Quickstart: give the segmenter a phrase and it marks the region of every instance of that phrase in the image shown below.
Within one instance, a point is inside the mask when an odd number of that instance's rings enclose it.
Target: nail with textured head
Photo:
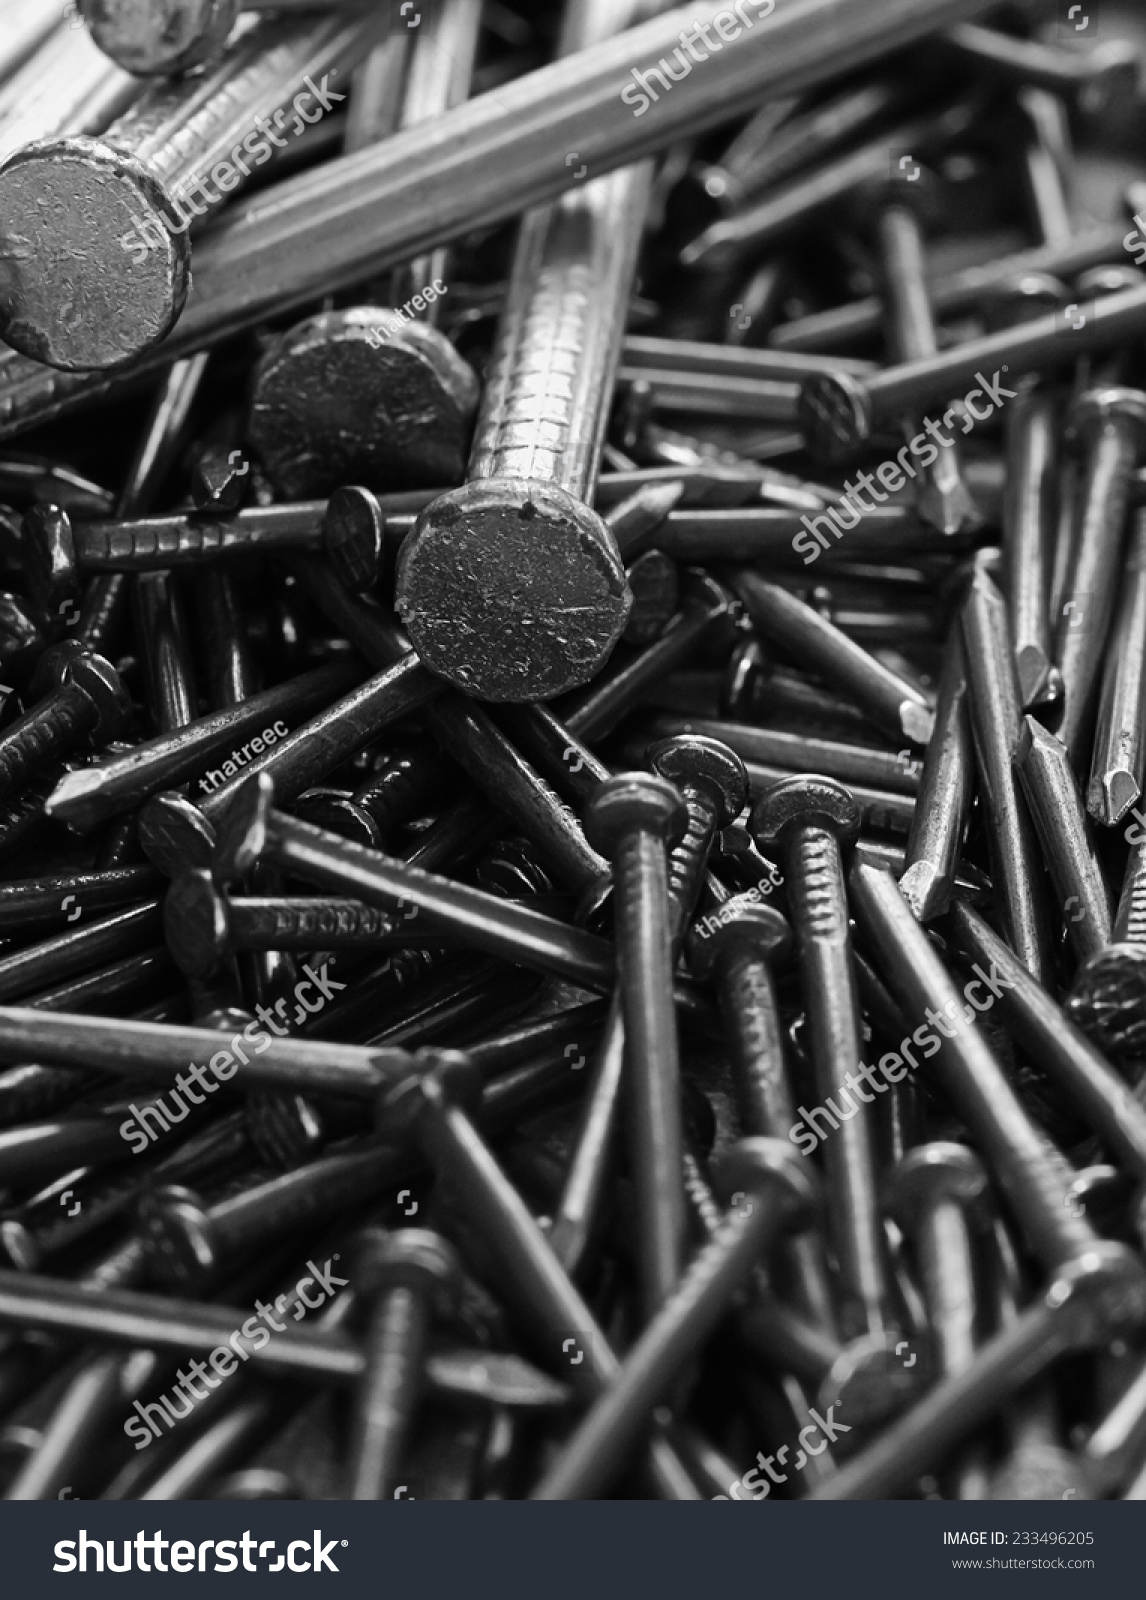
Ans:
[[[1060,615],[1055,618],[1055,652],[1064,687],[1064,710],[1058,733],[1076,766],[1084,764],[1105,646],[1116,603],[1125,542],[1130,477],[1146,443],[1146,393],[1132,388],[1107,388],[1090,390],[1077,401],[1071,419],[1071,429],[1081,455],[1082,478],[1077,505],[1071,565]]]
[[[157,84],[99,137],[43,140],[11,155],[0,170],[0,190],[9,238],[21,237],[21,271],[6,281],[1,298],[8,342],[41,362],[71,370],[115,366],[168,332],[182,309],[190,280],[189,226],[251,174],[250,155],[258,165],[284,137],[267,131],[270,121],[280,129],[318,120],[339,92],[323,88],[324,106],[307,81],[337,79],[365,55],[389,23],[384,14],[352,20],[336,16],[270,20],[240,33],[217,63],[193,78]],[[59,262],[71,261],[71,311],[61,314]],[[39,203],[46,182],[62,202],[47,213]],[[74,250],[79,217],[85,217],[83,251]]]
[[[669,898],[668,855],[688,827],[688,811],[680,792],[664,779],[633,772],[610,778],[592,797],[584,814],[587,836],[613,864],[618,983],[623,1007],[633,1126],[631,1156],[635,1168],[642,1310],[646,1320],[656,1313],[678,1282],[685,1258],[685,1209],[681,1178],[683,1154],[677,1027],[673,1000],[672,919]]]
[[[959,631],[956,627],[949,634],[938,692],[935,727],[923,759],[899,889],[921,923],[944,911],[953,891],[962,844],[973,797],[974,763],[967,707],[967,682]]]
[[[1141,795],[1146,752],[1146,513],[1138,509],[1133,515],[1130,549],[1120,574],[1122,587],[1103,674],[1087,792],[1087,811],[1097,822],[1109,828],[1119,824]]]
[[[912,744],[927,745],[934,728],[934,713],[922,693],[845,636],[804,602],[749,570],[743,568],[736,573],[735,586],[760,637],[781,645],[792,657],[854,703],[877,725],[896,738],[904,737]]]
[[[132,712],[130,697],[112,664],[75,642],[68,641],[47,651],[39,661],[30,686],[31,708],[0,734],[0,799],[10,799],[44,765],[64,759],[89,739],[97,746],[111,742],[125,729]]]
[[[1050,922],[1041,880],[1042,868],[1034,832],[1013,765],[1021,731],[1017,679],[1004,602],[988,572],[976,566],[961,613],[962,650],[968,673],[970,718],[989,833],[993,883],[1011,945],[1032,975],[1041,980],[1050,967]]]
[[[353,1436],[349,1448],[350,1471],[347,1495],[351,1500],[387,1500],[393,1494],[423,1383],[428,1339],[433,1319],[448,1315],[459,1288],[459,1270],[455,1254],[443,1238],[427,1230],[405,1228],[389,1234],[374,1228],[357,1239],[352,1269],[357,1293],[367,1306],[368,1323],[363,1338],[364,1372],[355,1396]]]
[[[195,565],[233,555],[324,550],[348,588],[372,589],[378,578],[386,519],[375,497],[363,488],[340,488],[327,500],[256,508],[224,517],[184,514],[106,522],[75,522],[57,507],[34,508],[23,520],[22,541],[30,595],[54,616],[63,602],[76,598],[81,573],[165,571],[173,567]]]
[[[575,196],[529,214],[521,226],[496,346],[478,416],[467,484],[423,511],[398,560],[398,608],[426,664],[472,694],[489,700],[545,700],[591,680],[611,652],[624,628],[631,601],[615,541],[591,503],[652,175],[648,162],[584,186]],[[580,13],[561,37],[563,53],[582,47],[634,19],[636,8],[626,4],[617,17]]]
[[[1146,1177],[1146,1109],[1112,1068],[1104,1056],[1043,988],[1036,983],[976,910],[960,899],[951,910],[950,925],[957,949],[974,962],[989,963],[1003,990],[998,1001],[1001,1013],[1031,1061],[1036,1061],[1123,1166],[1139,1177]]]
[[[699,1253],[676,1290],[636,1341],[604,1395],[589,1410],[533,1492],[534,1500],[569,1500],[598,1497],[613,1484],[660,1399],[721,1320],[731,1300],[761,1259],[767,1257],[784,1232],[799,1230],[809,1225],[817,1200],[813,1175],[787,1143],[749,1137],[734,1145],[721,1162],[720,1186],[737,1199],[716,1233]]]
[[[454,485],[462,479],[479,388],[476,375],[441,332],[419,321],[405,320],[395,311],[366,305],[311,316],[291,329],[261,357],[253,376],[248,438],[280,496],[297,500],[330,493],[350,482],[374,490]]]

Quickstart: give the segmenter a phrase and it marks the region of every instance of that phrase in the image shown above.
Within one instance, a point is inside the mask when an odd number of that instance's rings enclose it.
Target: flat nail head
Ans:
[[[949,1141],[935,1141],[912,1149],[898,1164],[893,1172],[888,1198],[889,1208],[901,1226],[918,1216],[923,1205],[947,1199],[960,1206],[969,1207],[978,1202],[987,1191],[988,1181],[983,1165],[968,1147]]]
[[[367,489],[355,486],[345,486],[335,490],[328,501],[323,523],[323,542],[326,552],[343,584],[353,592],[365,592],[375,588],[380,575],[384,545],[385,519],[376,497]]]
[[[796,776],[772,785],[761,797],[753,809],[750,830],[759,848],[768,855],[782,849],[793,828],[823,827],[836,836],[843,845],[853,842],[858,836],[863,814],[850,790],[833,780],[811,776]]]
[[[423,511],[399,554],[396,604],[420,657],[430,669],[481,700],[514,702],[549,699],[588,682],[598,673],[622,634],[631,604],[624,569],[610,532],[597,514],[558,486],[529,480],[494,478],[474,481],[439,498]]]
[[[635,832],[651,833],[665,842],[666,848],[672,848],[683,837],[688,825],[687,807],[678,790],[664,779],[646,773],[626,773],[614,776],[601,785],[589,800],[583,819],[584,830],[593,848],[610,860],[623,839]]]
[[[111,368],[161,340],[171,329],[182,311],[190,281],[190,247],[187,231],[173,232],[167,215],[174,203],[142,161],[97,140],[80,136],[29,144],[0,164],[0,216],[6,219],[0,238],[0,317],[6,342],[33,359],[70,371]],[[21,274],[19,259],[35,261],[38,271]],[[56,262],[56,271],[44,271],[45,262]],[[20,235],[19,252],[13,248],[13,236]],[[75,307],[83,306],[83,319],[76,319]]]
[[[83,18],[95,42],[103,52],[127,71],[143,76],[179,74],[210,59],[222,49],[237,19],[239,0],[154,0],[142,6],[132,0],[84,0]]]
[[[439,1315],[448,1316],[456,1302],[461,1280],[460,1268],[455,1252],[441,1236],[427,1229],[403,1228],[390,1232],[380,1228],[363,1229],[356,1242],[353,1259],[353,1280],[357,1290],[367,1301],[390,1289],[402,1287],[426,1294],[434,1300]]]
[[[168,877],[174,878],[191,869],[210,867],[215,849],[215,831],[192,803],[177,793],[155,795],[143,808],[139,816],[138,839],[150,862]]]
[[[874,432],[874,420],[870,400],[862,383],[845,373],[815,375],[803,384],[798,403],[798,420],[808,448],[814,457],[828,463],[847,463]]]
[[[702,979],[708,979],[726,956],[740,956],[765,962],[769,966],[780,965],[792,950],[793,938],[791,927],[779,911],[746,897],[737,897],[720,907],[712,927],[712,918],[693,927],[688,944],[689,960],[693,972]]]
[[[806,1160],[786,1141],[760,1136],[751,1136],[740,1139],[714,1163],[713,1174],[714,1187],[721,1198],[731,1201],[740,1193],[782,1206],[789,1212],[788,1225],[791,1230],[806,1227],[815,1215],[819,1202],[818,1187],[814,1172]]]
[[[396,310],[365,306],[318,314],[292,327],[260,360],[254,374],[248,438],[279,494],[298,500],[328,495],[345,483],[361,484],[374,491],[456,485],[463,478],[480,387],[474,372],[440,331],[417,321],[403,321]]]
[[[741,814],[749,800],[749,783],[747,771],[741,758],[720,741],[706,736],[689,734],[671,737],[650,746],[646,757],[653,771],[681,789],[688,784],[712,791],[718,803],[717,827],[729,827]]]

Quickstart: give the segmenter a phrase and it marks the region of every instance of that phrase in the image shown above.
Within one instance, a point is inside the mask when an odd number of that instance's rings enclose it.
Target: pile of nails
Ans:
[[[741,0],[703,22],[648,0],[457,0],[246,8],[197,0],[7,0],[0,24],[0,1098],[0,1492],[13,1499],[1146,1498],[1146,814],[1146,312],[1141,9],[954,0]]]

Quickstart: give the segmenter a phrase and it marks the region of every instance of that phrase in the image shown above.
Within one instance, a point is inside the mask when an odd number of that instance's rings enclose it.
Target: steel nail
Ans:
[[[355,1500],[389,1500],[398,1476],[424,1377],[423,1370],[433,1318],[447,1316],[457,1296],[459,1269],[454,1252],[442,1237],[427,1230],[405,1228],[389,1234],[373,1229],[356,1241],[355,1267],[358,1295],[367,1304],[369,1321],[363,1339],[365,1366],[355,1397],[354,1426],[349,1452],[348,1498]]]
[[[1146,515],[1140,510],[1133,514],[1130,548],[1120,574],[1121,593],[1111,634],[1100,694],[1087,791],[1087,809],[1093,820],[1109,828],[1120,823],[1141,795],[1146,753],[1143,742],[1146,732]]]
[[[941,913],[949,902],[958,870],[959,857],[973,796],[974,765],[967,705],[968,688],[959,631],[956,627],[948,637],[938,691],[934,731],[924,757],[899,886],[914,914],[923,922]]]
[[[11,154],[0,171],[7,227],[21,236],[24,269],[3,295],[7,341],[38,360],[70,370],[115,366],[170,331],[183,306],[190,277],[189,223],[206,214],[220,193],[202,185],[213,180],[220,158],[231,155],[260,123],[286,113],[307,78],[335,77],[360,61],[389,24],[385,14],[351,20],[337,16],[268,20],[238,35],[217,62],[192,79],[158,83],[96,139],[68,138],[41,141]],[[58,271],[61,250],[73,261],[73,312],[61,318]],[[70,256],[71,230],[80,214],[98,223],[81,256]],[[70,201],[49,217],[36,202],[50,170],[54,187]],[[245,162],[231,160],[227,190],[237,188],[251,172]],[[192,198],[198,188],[206,204]]]
[[[1083,964],[1111,942],[1113,908],[1109,889],[1096,854],[1083,802],[1065,745],[1028,714],[1025,719],[1015,756],[1015,764],[1056,894],[1067,935],[1078,961]]]
[[[1004,602],[989,574],[976,567],[961,614],[962,643],[970,690],[970,718],[989,831],[993,881],[1010,942],[1025,966],[1040,981],[1050,969],[1050,917],[1040,878],[1042,868],[1032,827],[1013,766],[1020,735],[1018,686]]]
[[[909,909],[889,871],[858,861],[851,872],[852,902],[858,922],[877,955],[882,975],[909,1018],[944,1016],[964,1022],[946,1033],[930,1070],[974,1136],[994,1180],[1021,1224],[1033,1252],[1049,1273],[1098,1246],[1095,1233],[1085,1218],[1072,1215],[1065,1205],[1072,1169],[1029,1117],[986,1040],[976,1027],[967,1025],[965,1000]]]
[[[759,635],[782,646],[786,652],[857,705],[877,725],[897,739],[904,736],[911,744],[927,745],[934,728],[934,712],[920,692],[847,637],[799,599],[749,569],[739,569],[735,577],[735,587]]]
[[[732,1298],[761,1258],[767,1255],[783,1233],[807,1226],[817,1198],[813,1177],[788,1146],[779,1140],[748,1138],[733,1146],[721,1163],[721,1186],[747,1203],[734,1205],[715,1234],[690,1266],[678,1287],[629,1351],[605,1393],[591,1407],[531,1495],[534,1500],[589,1499],[609,1488],[655,1407],[686,1363],[718,1324]]]

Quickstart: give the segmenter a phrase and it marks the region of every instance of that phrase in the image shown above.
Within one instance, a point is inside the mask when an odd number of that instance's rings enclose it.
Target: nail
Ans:
[[[924,179],[919,190],[909,188],[901,175],[880,177],[875,231],[889,322],[892,360],[902,363],[932,358],[939,352],[938,332],[928,291],[924,239],[924,214],[933,215],[935,197],[929,172],[915,165],[914,180]],[[976,529],[984,521],[963,479],[955,441],[927,468],[922,467],[915,488],[916,509],[920,519],[946,536]]]
[[[887,668],[794,596],[745,568],[736,573],[735,586],[759,635],[780,645],[804,666],[856,704],[874,723],[895,738],[905,737],[912,744],[927,745],[933,731],[934,713],[920,692]]]
[[[292,105],[309,78],[341,80],[379,38],[387,18],[352,21],[336,17],[269,20],[236,39],[217,62],[193,79],[154,86],[135,108],[103,130],[99,140],[63,138],[38,143],[9,157],[0,179],[9,226],[23,237],[24,272],[3,298],[8,342],[40,361],[70,369],[114,366],[170,331],[187,295],[190,265],[189,222],[205,213],[220,191],[202,187],[212,181],[218,153],[241,148],[255,126],[265,133],[268,120],[289,131]],[[73,216],[99,218],[97,234],[89,237],[74,284],[73,314],[62,317],[54,263],[69,252]],[[72,203],[49,219],[34,202],[44,180],[45,161]],[[228,190],[237,187],[251,168],[230,162]],[[126,294],[108,292],[111,281],[131,286]],[[209,205],[191,199],[198,187]]]
[[[534,1500],[592,1499],[610,1487],[655,1407],[689,1359],[699,1350],[758,1261],[769,1253],[783,1233],[806,1226],[818,1198],[809,1172],[785,1142],[745,1138],[732,1148],[722,1162],[722,1188],[736,1192],[736,1201],[718,1232],[701,1251],[676,1290],[630,1350],[604,1395],[591,1407],[531,1495]]]
[[[647,1321],[665,1301],[679,1279],[684,1264],[685,1216],[681,1177],[683,1153],[680,1101],[680,1075],[672,976],[672,923],[669,899],[668,855],[688,827],[689,815],[681,793],[664,779],[633,773],[609,778],[590,800],[585,812],[586,837],[612,862],[617,946],[617,979],[623,1009],[633,1125],[632,1158],[635,1170],[642,1307]]]
[[[363,1340],[364,1374],[356,1390],[347,1495],[352,1500],[388,1500],[399,1475],[424,1378],[423,1370],[432,1320],[448,1315],[457,1296],[459,1268],[451,1247],[438,1235],[427,1230],[403,1228],[389,1235],[378,1229],[369,1230],[357,1243],[355,1267],[359,1295],[367,1304],[369,1320]]]
[[[205,1293],[242,1263],[296,1233],[332,1222],[342,1211],[380,1196],[391,1184],[398,1185],[412,1177],[419,1163],[396,1145],[368,1139],[340,1153],[323,1155],[290,1171],[250,1185],[211,1203],[185,1185],[167,1185],[143,1195],[138,1218],[150,1277],[170,1291]]]
[[[934,731],[923,759],[899,887],[915,915],[922,923],[941,913],[949,902],[955,884],[961,850],[973,796],[974,765],[967,705],[968,688],[959,631],[956,627],[948,636],[938,691]]]
[[[1142,746],[1146,719],[1146,549],[1146,516],[1139,510],[1133,515],[1130,547],[1119,578],[1122,586],[1103,674],[1087,792],[1087,809],[1093,820],[1109,828],[1119,824],[1140,796],[1146,755]]]
[[[919,758],[902,759],[896,754],[861,744],[827,740],[732,721],[658,713],[648,719],[643,728],[651,738],[692,735],[722,742],[746,763],[782,768],[794,773],[813,772],[848,782],[915,796],[919,788]]]
[[[1098,1241],[1062,1266],[1040,1297],[1011,1325],[982,1346],[969,1368],[939,1383],[919,1404],[808,1498],[815,1500],[876,1499],[902,1492],[923,1473],[935,1470],[960,1442],[980,1430],[1018,1390],[1066,1354],[1106,1344],[1117,1329],[1138,1327],[1146,1313],[1146,1286],[1138,1260],[1121,1245]]]
[[[31,776],[46,764],[64,759],[88,739],[97,745],[110,743],[125,728],[131,713],[131,701],[112,664],[81,646],[69,642],[52,648],[41,657],[30,686],[30,698],[36,703],[0,736],[0,799],[8,799],[25,786]]]
[[[557,1260],[538,1224],[495,1160],[467,1112],[477,1088],[471,1065],[456,1054],[441,1053],[435,1066],[410,1080],[385,1103],[393,1114],[411,1118],[415,1133],[436,1170],[446,1177],[497,1256],[503,1292],[559,1372],[568,1365],[570,1386],[587,1401],[595,1399],[615,1378],[620,1365],[589,1308]],[[662,1496],[674,1499],[698,1497],[693,1482],[671,1448],[655,1429],[650,1449],[653,1475]]]
[[[217,880],[225,883],[246,872],[262,854],[292,873],[390,909],[396,904],[425,915],[427,928],[453,931],[470,946],[540,971],[550,971],[595,988],[609,985],[612,971],[611,951],[604,941],[465,885],[454,883],[313,828],[273,809],[273,785],[264,772],[240,787],[222,823],[215,862]]]
[[[218,568],[204,567],[195,573],[194,589],[196,615],[202,639],[203,670],[208,704],[215,710],[229,709],[250,700],[257,691],[258,679],[247,629],[233,581],[229,573]]]
[[[877,957],[882,975],[909,1019],[925,1015],[930,1023],[936,1015],[963,1019],[965,1025],[945,1035],[930,1070],[973,1135],[999,1189],[1022,1224],[1029,1246],[1049,1273],[1098,1246],[1094,1232],[1085,1218],[1071,1216],[1064,1203],[1072,1169],[1027,1115],[992,1050],[976,1027],[968,1025],[962,996],[887,871],[857,861],[851,875],[852,903],[860,925]]]
[[[790,778],[768,790],[753,809],[751,831],[760,849],[782,862],[791,917],[796,936],[817,1093],[821,1101],[850,1094],[861,1057],[861,1017],[853,964],[842,851],[854,841],[859,827],[859,809],[848,790],[828,779]],[[850,1117],[838,1111],[840,1126],[827,1143],[825,1171],[829,1235],[838,1266],[841,1328],[847,1339],[863,1334],[884,1335],[899,1325],[886,1266],[886,1248],[877,1197],[872,1120],[857,1103]]]
[[[868,134],[862,142],[818,162],[766,191],[727,218],[715,222],[680,252],[681,265],[693,269],[702,268],[711,273],[731,271],[749,259],[757,259],[850,197],[859,188],[886,175],[890,150],[899,149],[924,155],[947,146],[973,127],[981,114],[966,96],[949,105],[899,122],[878,135]]]
[[[152,723],[162,735],[189,725],[197,716],[197,694],[182,587],[173,573],[161,571],[141,574],[131,582],[135,630],[141,641],[147,700]]]
[[[1146,443],[1146,393],[1124,387],[1088,391],[1077,401],[1069,424],[1080,449],[1082,477],[1066,598],[1056,622],[1055,653],[1064,684],[1064,708],[1058,733],[1076,765],[1082,762],[1110,623],[1116,606],[1118,580],[1124,547],[1130,476]]]
[[[1138,829],[1135,829],[1108,947],[1095,954],[1077,974],[1067,1002],[1068,1015],[1103,1049],[1121,1057],[1134,1057],[1143,1031],[1143,955],[1146,948],[1146,923],[1142,920],[1146,901],[1146,853]]]
[[[993,882],[1011,945],[1030,972],[1039,980],[1051,967],[1049,913],[1040,884],[1041,867],[1033,827],[1019,789],[1013,765],[1020,735],[1018,686],[1004,603],[993,581],[983,570],[975,568],[961,614],[962,647],[968,672],[970,720],[989,831]]]
[[[22,533],[30,593],[40,606],[54,616],[63,603],[76,597],[80,572],[149,572],[210,561],[232,554],[325,551],[349,588],[370,588],[376,582],[386,519],[374,497],[364,489],[338,489],[329,500],[255,508],[225,517],[182,514],[106,522],[74,522],[57,507],[35,508],[25,516]]]
[[[935,356],[891,367],[866,380],[848,377],[812,378],[802,388],[800,407],[802,427],[810,449],[821,459],[846,461],[883,428],[905,413],[925,411],[980,381],[978,373],[1012,382],[1025,373],[1064,366],[1081,355],[1112,348],[1136,338],[1146,324],[1146,287],[1097,299],[1083,327],[1064,331],[1063,316],[1055,314],[962,343]]]
[[[1068,50],[1028,39],[1022,39],[969,22],[957,23],[943,35],[943,43],[963,57],[972,66],[1013,85],[1030,85],[1077,100],[1088,115],[1097,115],[1108,107],[1111,101],[1133,93],[1138,81],[1139,58],[1126,41],[1107,41],[1085,51]]]
[[[295,325],[260,358],[253,375],[248,437],[280,496],[295,500],[333,493],[349,482],[374,490],[454,485],[464,477],[469,438],[479,396],[478,378],[442,333],[422,322],[405,320],[398,311],[365,305],[317,314]],[[433,274],[413,287],[419,296],[431,285]],[[380,430],[373,421],[382,412],[388,425]]]
[[[490,700],[546,700],[589,681],[608,658],[625,624],[631,602],[615,541],[590,504],[651,183],[652,166],[641,162],[617,176],[587,184],[574,197],[528,214],[520,229],[496,345],[478,415],[467,483],[423,512],[399,557],[396,605],[427,665],[470,694]],[[591,43],[611,28],[601,17],[582,42]],[[579,621],[573,638],[566,618],[575,610]],[[567,53],[575,41],[566,34],[560,48]]]
[[[1045,273],[1068,280],[1087,269],[1119,258],[1123,248],[1123,229],[1104,225],[1081,229],[1064,247],[1043,245],[944,275],[933,276],[931,283],[932,302],[937,313],[953,316],[972,309],[1009,281],[1031,273]],[[833,352],[852,348],[854,344],[880,335],[883,303],[877,296],[871,296],[779,325],[770,337],[776,349],[798,353]]]
[[[296,724],[318,712],[360,680],[363,671],[352,662],[337,661],[255,695],[241,705],[208,714],[108,760],[67,773],[45,802],[46,814],[83,834],[120,813],[132,810],[161,789],[175,789],[197,777],[200,789],[227,776],[221,769],[243,756],[243,746],[261,755],[264,730],[276,738],[275,723]],[[218,774],[211,770],[211,762],[220,762]]]
[[[644,757],[654,773],[676,787],[685,803],[688,819],[683,838],[671,849],[668,860],[668,890],[674,944],[679,948],[694,917],[704,883],[709,856],[718,833],[735,822],[746,807],[749,797],[748,775],[739,756],[718,738],[685,732],[658,741],[648,747]]]
[[[1082,799],[1065,745],[1030,715],[1026,715],[1014,760],[1055,891],[1069,941],[1079,962],[1083,964],[1111,942],[1112,910],[1110,894],[1096,853]]]
[[[1051,557],[1056,530],[1059,404],[1054,392],[1025,383],[1006,417],[1007,494],[1005,503],[1004,552],[1007,574],[1008,606],[1018,675],[1020,703],[1024,709],[1040,703],[1051,691],[1052,660],[1049,621],[1049,592]]]

